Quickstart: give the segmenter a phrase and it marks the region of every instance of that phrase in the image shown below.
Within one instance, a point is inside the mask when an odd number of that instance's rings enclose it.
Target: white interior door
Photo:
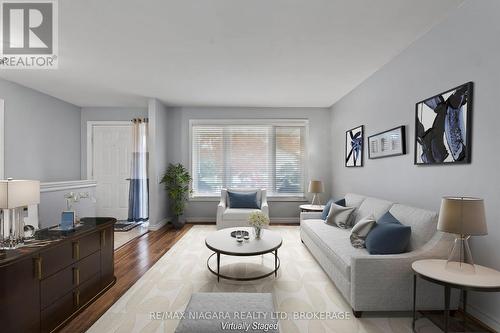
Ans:
[[[97,203],[97,216],[105,216],[114,217],[119,220],[126,220],[128,216],[128,206],[129,184],[131,162],[133,142],[132,125],[96,125],[92,127],[92,144],[93,148],[92,167],[92,178],[97,181],[96,195]]]

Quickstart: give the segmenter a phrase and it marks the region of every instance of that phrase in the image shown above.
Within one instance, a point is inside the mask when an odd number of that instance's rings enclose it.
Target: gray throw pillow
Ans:
[[[362,219],[352,228],[350,238],[351,243],[353,247],[358,248],[365,248],[365,241],[368,234],[376,224],[375,218],[372,214]]]
[[[332,203],[329,213],[325,222],[330,225],[332,225],[346,229],[350,227],[349,223],[350,217],[352,213],[355,209],[355,207],[344,207],[334,203]]]

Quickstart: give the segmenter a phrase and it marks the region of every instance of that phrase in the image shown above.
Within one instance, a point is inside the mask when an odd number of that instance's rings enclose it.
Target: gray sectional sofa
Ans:
[[[354,224],[370,214],[374,215],[377,220],[388,211],[403,224],[411,226],[412,232],[408,252],[402,254],[386,255],[370,255],[366,249],[354,248],[350,242],[350,229],[343,229],[326,224],[321,218],[321,213],[303,212],[300,219],[301,239],[350,304],[356,317],[361,316],[361,311],[411,311],[413,306],[413,272],[410,265],[416,260],[431,258],[446,258],[452,246],[453,239],[451,235],[440,232],[436,229],[438,214],[434,212],[357,194],[350,193],[345,196],[346,206],[355,207],[354,216]],[[422,310],[433,310],[444,309],[444,291],[442,287],[419,279],[418,284],[417,309]],[[458,293],[452,296],[452,310],[458,306]]]

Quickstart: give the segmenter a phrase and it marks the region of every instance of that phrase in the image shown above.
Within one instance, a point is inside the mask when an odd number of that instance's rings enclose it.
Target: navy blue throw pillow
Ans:
[[[377,224],[381,224],[392,223],[401,224],[399,220],[397,220],[388,210],[377,222]]]
[[[376,224],[366,237],[365,246],[370,254],[397,254],[406,252],[411,236],[411,227],[403,225],[390,213],[386,213]]]
[[[257,201],[257,192],[234,192],[228,191],[229,205],[230,208],[243,208],[260,209],[260,206]]]
[[[346,201],[344,197],[343,199],[341,199],[335,202],[335,204],[345,207],[346,207]]]
[[[322,220],[326,220],[328,216],[329,212],[331,208],[332,203],[345,207],[346,206],[345,199],[337,200],[339,201],[334,202],[333,199],[330,199],[325,205],[324,209],[323,209],[321,218]]]

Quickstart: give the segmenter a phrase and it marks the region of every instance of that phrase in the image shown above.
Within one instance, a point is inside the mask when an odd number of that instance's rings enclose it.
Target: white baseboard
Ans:
[[[271,218],[271,224],[275,223],[292,224],[299,224],[299,218],[297,217],[273,217],[275,218]],[[213,217],[187,217],[185,222],[192,223],[215,223],[216,221],[217,220]]]
[[[485,313],[475,306],[471,304],[467,304],[467,313],[471,315],[483,323],[497,332],[500,332],[500,322],[498,319],[494,318],[488,314]]]
[[[158,230],[165,225],[170,221],[170,218],[165,218],[154,224],[152,224],[150,220],[148,228],[150,231],[154,231]]]

